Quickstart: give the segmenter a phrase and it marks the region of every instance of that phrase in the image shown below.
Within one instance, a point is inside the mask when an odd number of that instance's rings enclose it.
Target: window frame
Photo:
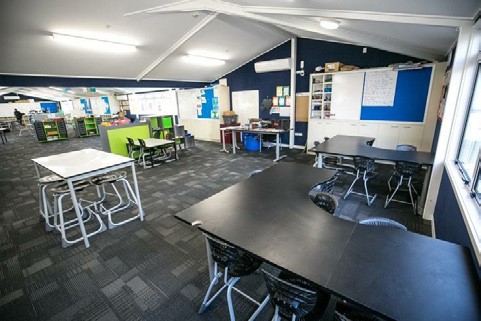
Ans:
[[[459,159],[464,140],[465,134],[467,129],[467,125],[469,118],[471,114],[471,110],[473,106],[474,95],[475,91],[477,85],[479,85],[481,91],[481,84],[478,84],[478,82],[481,78],[481,50],[478,55],[477,62],[477,69],[475,73],[474,81],[470,92],[469,107],[466,111],[466,114],[463,121],[463,129],[459,139],[457,151],[456,156],[455,163],[461,173],[463,182],[467,185],[471,185],[472,182],[476,180],[473,179],[476,172],[477,166],[475,166],[473,173],[469,173],[463,165],[463,163]]]

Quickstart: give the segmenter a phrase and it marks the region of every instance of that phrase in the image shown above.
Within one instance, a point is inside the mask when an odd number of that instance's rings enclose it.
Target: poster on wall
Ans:
[[[398,72],[389,70],[390,71],[382,71],[366,72],[365,74],[363,94],[362,106],[369,107],[374,107],[379,106],[384,107],[388,106],[392,107],[394,104],[395,93],[397,80]]]
[[[80,104],[81,104],[83,109],[84,109],[85,114],[90,115],[92,115],[92,109],[91,104],[89,99],[80,99]]]

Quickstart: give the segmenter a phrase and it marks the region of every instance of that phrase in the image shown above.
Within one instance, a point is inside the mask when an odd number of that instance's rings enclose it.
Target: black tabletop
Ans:
[[[374,147],[366,145],[366,142],[374,138],[351,136],[337,135],[309,150],[318,153],[323,153],[336,155],[353,156],[361,156],[368,157],[379,160],[400,161],[406,161],[419,163],[425,165],[433,165],[434,161],[434,154],[426,152],[412,151],[401,151]]]
[[[177,214],[176,217],[188,223],[201,220],[199,228],[255,255],[274,265],[295,273],[342,297],[358,303],[389,318],[403,320],[430,319],[425,316],[443,316],[436,319],[456,319],[477,320],[481,314],[478,304],[481,297],[477,277],[468,251],[463,247],[404,231],[363,226],[333,216],[321,210],[309,199],[308,192],[313,185],[333,177],[334,171],[289,163],[280,163]]]

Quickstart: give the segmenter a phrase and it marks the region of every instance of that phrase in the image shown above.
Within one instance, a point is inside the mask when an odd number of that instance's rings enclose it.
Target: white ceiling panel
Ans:
[[[161,1],[157,0],[90,0],[76,1],[54,0],[17,0],[13,1],[0,1],[0,74],[40,75],[136,79],[142,77],[145,70],[160,58],[161,62],[150,72],[145,75],[144,79],[211,81],[237,68],[261,53],[283,42],[292,35],[368,46],[430,60],[438,59],[444,56],[456,39],[457,35],[456,27],[473,23],[473,19],[481,5],[480,0],[403,0],[339,0],[335,1],[321,0],[302,1],[298,0],[242,0],[238,1],[204,0]],[[56,43],[51,36],[52,32],[69,33],[119,42],[133,43],[138,49],[132,53],[105,53],[84,48],[70,47]],[[220,67],[204,67],[183,63],[182,58],[189,50],[206,50],[226,55],[227,63]],[[320,28],[318,22],[321,17],[335,18],[341,21],[341,28],[329,32]],[[219,14],[197,31],[196,26],[213,12]]]

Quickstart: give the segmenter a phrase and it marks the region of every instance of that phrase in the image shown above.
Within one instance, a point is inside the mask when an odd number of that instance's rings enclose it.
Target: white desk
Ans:
[[[102,231],[97,231],[90,234],[87,234],[84,226],[73,186],[73,182],[131,166],[132,177],[136,196],[138,201],[137,205],[139,210],[138,216],[142,222],[144,218],[143,210],[141,204],[135,168],[134,164],[134,160],[127,157],[117,155],[94,149],[85,149],[76,151],[38,158],[32,159],[34,163],[37,174],[40,179],[41,176],[40,169],[43,168],[63,178],[67,183],[69,187],[71,197],[79,224],[83,240],[87,249],[90,245],[88,238]]]
[[[152,149],[170,145],[174,148],[174,152],[175,160],[179,160],[178,159],[177,149],[175,141],[171,140],[152,138],[147,138],[142,140],[145,142],[145,148],[150,149]],[[150,152],[150,156],[151,166],[154,167],[154,160],[151,153]],[[139,141],[137,139],[133,141],[136,146],[141,146]],[[144,161],[144,168],[146,168],[145,163]]]
[[[236,131],[241,132],[260,134],[261,139],[263,134],[276,134],[276,158],[272,161],[276,162],[288,155],[280,155],[280,134],[288,132],[293,129],[283,130],[284,129],[267,128],[262,128],[250,129],[240,126],[233,127],[225,127],[226,130],[232,130],[232,144],[233,148],[232,149],[234,155],[236,152],[236,140],[235,133]],[[259,151],[261,151],[262,145],[261,142]]]

